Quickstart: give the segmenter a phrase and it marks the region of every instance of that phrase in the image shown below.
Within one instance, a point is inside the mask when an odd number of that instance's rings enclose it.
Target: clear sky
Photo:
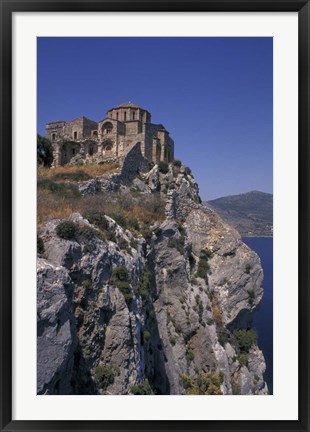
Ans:
[[[200,188],[200,194],[203,200],[256,190],[272,193],[272,121],[272,77],[273,53],[272,38],[123,38],[38,38],[38,133],[45,135],[45,123],[58,120],[71,120],[82,115],[97,121],[104,118],[107,110],[122,103],[131,101],[150,111],[153,123],[163,123],[175,142],[175,156],[191,167]]]

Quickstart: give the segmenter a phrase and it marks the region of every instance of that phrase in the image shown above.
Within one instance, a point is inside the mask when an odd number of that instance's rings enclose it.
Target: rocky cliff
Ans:
[[[67,219],[47,218],[39,227],[40,245],[37,263],[38,283],[38,394],[267,394],[268,390],[263,375],[265,368],[264,356],[257,345],[255,332],[251,328],[252,317],[263,296],[261,285],[263,275],[259,257],[242,242],[238,233],[222,221],[217,214],[202,205],[198,193],[198,187],[189,169],[177,162],[168,166],[156,165],[149,170],[144,162],[134,166],[125,162],[121,173],[81,182],[77,185],[85,200],[91,194],[98,202],[108,195],[116,200],[125,200],[138,194],[146,200],[150,195],[165,202],[164,216],[150,222],[146,230],[138,226],[128,228],[102,212],[74,213]]]

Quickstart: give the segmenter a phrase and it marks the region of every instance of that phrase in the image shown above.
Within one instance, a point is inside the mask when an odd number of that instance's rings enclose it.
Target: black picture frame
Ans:
[[[0,380],[1,431],[67,431],[71,430],[104,431],[181,431],[197,430],[216,431],[286,431],[310,431],[309,414],[309,237],[309,153],[308,149],[310,136],[309,86],[310,64],[309,48],[310,32],[310,8],[309,1],[301,0],[243,0],[161,1],[129,0],[57,1],[43,0],[21,1],[0,0],[1,14],[1,117],[1,135],[0,156],[1,170],[0,193],[0,238],[1,242],[0,257],[0,275],[1,279],[0,296],[1,320],[0,344],[1,366]],[[17,12],[87,12],[102,11],[125,12],[130,11],[153,12],[196,12],[201,11],[234,12],[286,12],[291,11],[298,12],[299,52],[299,146],[298,150],[299,164],[299,188],[298,192],[299,204],[299,245],[298,249],[299,259],[299,295],[298,300],[299,312],[298,316],[299,334],[299,377],[298,381],[299,391],[299,420],[293,421],[132,421],[12,421],[12,262],[12,86],[12,13]]]

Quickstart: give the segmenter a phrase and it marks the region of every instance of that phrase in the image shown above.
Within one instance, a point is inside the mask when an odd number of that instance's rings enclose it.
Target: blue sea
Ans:
[[[253,327],[256,329],[258,337],[258,344],[261,350],[263,351],[266,363],[266,371],[264,377],[267,383],[270,394],[273,394],[273,239],[266,237],[246,237],[241,239],[253,250],[259,255],[262,265],[264,273],[264,277],[262,285],[264,289],[264,294],[263,299],[253,321]]]

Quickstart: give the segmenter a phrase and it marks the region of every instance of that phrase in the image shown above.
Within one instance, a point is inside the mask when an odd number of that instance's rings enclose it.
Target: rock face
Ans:
[[[155,166],[148,172],[144,163],[140,171],[138,166],[127,168],[126,164],[119,176],[115,176],[109,180],[96,179],[96,187],[81,185],[84,194],[94,194],[105,184],[105,190],[113,191],[116,183],[120,194],[133,187],[142,194],[159,194],[166,199],[165,221],[152,224],[147,234],[124,229],[108,216],[101,216],[105,219],[106,233],[77,213],[71,215],[70,222],[75,231],[68,236],[59,234],[60,220],[50,220],[40,228],[40,235],[44,242],[44,258],[38,257],[38,394],[268,394],[268,389],[263,377],[265,366],[263,355],[250,328],[253,315],[263,296],[261,285],[263,275],[259,257],[242,242],[238,233],[222,221],[217,214],[202,205],[198,193],[198,187],[189,169],[180,164],[171,165],[162,172]],[[128,168],[131,174],[124,181],[124,173]]]

